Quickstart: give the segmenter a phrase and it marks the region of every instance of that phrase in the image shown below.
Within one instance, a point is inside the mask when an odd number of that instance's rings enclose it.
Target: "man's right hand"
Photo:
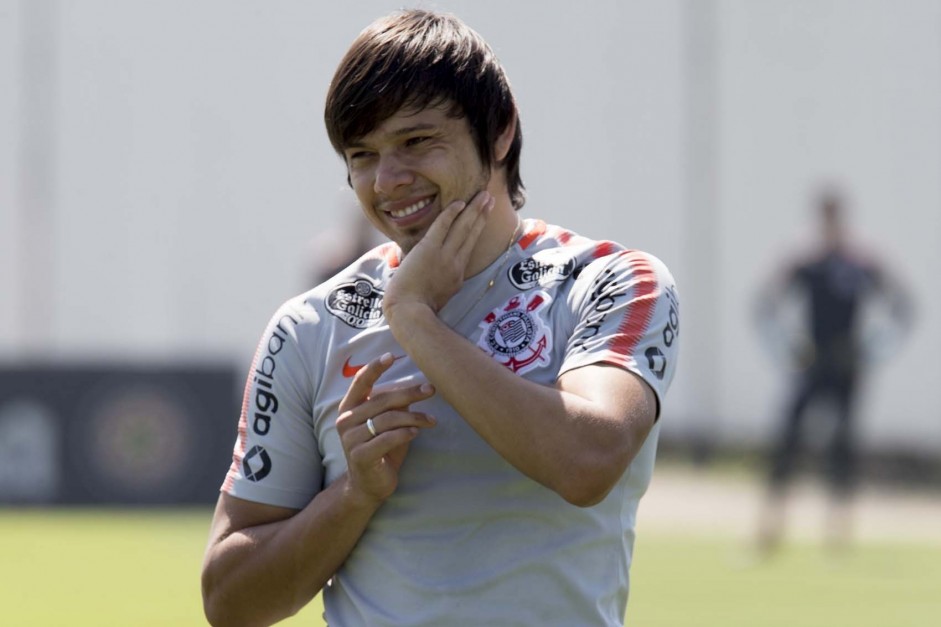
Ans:
[[[399,471],[408,451],[409,444],[419,433],[421,429],[433,427],[436,423],[434,418],[424,413],[411,411],[410,404],[433,397],[435,390],[429,383],[374,392],[373,388],[380,377],[394,362],[393,356],[388,353],[370,362],[357,373],[339,406],[340,413],[336,425],[347,461],[348,488],[354,497],[381,502],[388,498],[396,489]],[[373,436],[366,424],[371,419],[377,435]]]

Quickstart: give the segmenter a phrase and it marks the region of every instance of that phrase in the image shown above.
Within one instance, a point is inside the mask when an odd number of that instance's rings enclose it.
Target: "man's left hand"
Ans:
[[[425,305],[437,313],[460,289],[464,281],[468,262],[495,202],[492,196],[485,190],[480,192],[468,203],[456,201],[447,206],[432,224],[426,234],[405,257],[387,287],[383,301],[384,313],[388,321],[397,307],[412,304]]]

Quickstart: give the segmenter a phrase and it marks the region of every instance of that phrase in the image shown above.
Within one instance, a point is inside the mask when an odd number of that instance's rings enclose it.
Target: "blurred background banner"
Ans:
[[[136,505],[214,503],[221,481],[231,459],[238,410],[235,371],[229,366],[130,366],[123,364],[98,364],[7,367],[0,369],[0,504],[125,504]]]

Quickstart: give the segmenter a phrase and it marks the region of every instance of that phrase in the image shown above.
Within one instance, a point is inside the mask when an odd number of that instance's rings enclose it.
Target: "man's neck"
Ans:
[[[518,227],[520,222],[520,217],[513,207],[508,195],[504,193],[496,196],[496,203],[472,253],[466,269],[466,277],[474,276],[482,271],[497,259],[505,254],[509,248],[520,235]]]

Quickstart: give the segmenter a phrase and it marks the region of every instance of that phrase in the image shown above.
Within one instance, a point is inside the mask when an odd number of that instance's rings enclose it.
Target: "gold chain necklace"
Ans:
[[[492,275],[484,288],[470,306],[468,306],[463,315],[451,327],[457,327],[481,301],[488,292],[495,284],[497,278],[503,270],[512,249],[521,233],[520,229],[523,225],[523,221],[517,215],[517,222],[506,249],[498,266]]]

